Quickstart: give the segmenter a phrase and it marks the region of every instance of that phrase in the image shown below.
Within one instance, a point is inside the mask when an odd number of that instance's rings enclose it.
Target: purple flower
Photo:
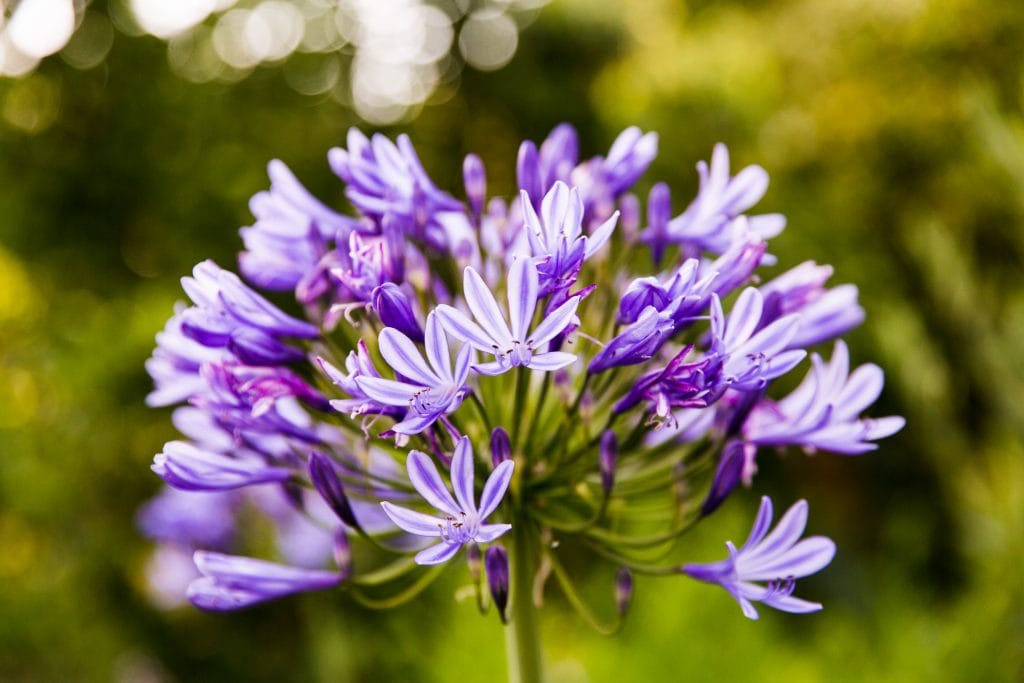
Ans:
[[[335,399],[330,401],[331,406],[336,410],[354,417],[365,414],[384,415],[397,418],[404,414],[401,408],[377,401],[364,392],[359,386],[358,379],[362,377],[378,378],[382,377],[374,366],[364,341],[360,340],[357,344],[356,349],[348,354],[345,364],[348,373],[344,373],[322,357],[316,359],[319,366],[331,381],[352,398],[346,399]]]
[[[464,272],[464,291],[466,302],[472,312],[476,322],[471,321],[466,315],[448,305],[438,305],[436,312],[451,333],[477,350],[493,355],[497,360],[472,366],[477,372],[487,375],[497,375],[519,365],[542,371],[557,370],[575,361],[576,356],[570,353],[545,350],[548,342],[567,327],[575,314],[580,298],[574,295],[545,317],[531,334],[529,328],[536,310],[539,287],[538,268],[528,259],[518,259],[512,264],[507,281],[507,296],[511,330],[505,320],[491,291],[474,269],[467,267]]]
[[[785,218],[778,214],[770,214],[752,217],[743,224],[736,224],[736,219],[753,206],[763,197],[769,182],[767,173],[759,166],[754,165],[744,168],[734,177],[730,177],[728,149],[722,143],[714,146],[710,167],[703,160],[696,165],[701,182],[698,195],[683,213],[669,222],[668,233],[670,241],[688,246],[691,256],[702,250],[720,254],[725,252],[748,231],[762,240],[773,237],[785,228]],[[649,231],[641,238],[653,242],[664,238],[655,231]]]
[[[317,265],[327,250],[327,243],[359,227],[358,221],[335,212],[311,195],[282,161],[274,160],[267,165],[271,184],[269,191],[259,192],[250,199],[250,208],[256,220],[253,226],[241,228],[240,234],[247,250],[239,254],[239,267],[246,279],[263,288],[276,291],[292,290],[317,269]]]
[[[492,598],[503,624],[506,622],[506,609],[509,592],[509,569],[508,554],[504,547],[496,544],[487,549],[484,560],[488,584]]]
[[[204,450],[184,441],[173,441],[166,444],[163,451],[155,456],[151,469],[169,484],[179,489],[189,491],[213,491],[234,489],[255,484],[287,481],[293,473],[287,468],[268,465],[261,457],[252,454],[231,456]]]
[[[859,454],[878,448],[872,441],[892,435],[904,427],[905,419],[897,416],[863,420],[858,416],[878,398],[884,384],[883,371],[874,364],[862,365],[850,374],[848,350],[844,342],[837,340],[831,361],[827,363],[817,354],[812,355],[813,367],[798,388],[777,403],[765,400],[755,406],[742,428],[745,440],[760,446],[782,446],[793,445],[851,455]]]
[[[391,428],[398,434],[410,435],[420,433],[442,416],[453,412],[461,403],[467,391],[465,387],[471,359],[471,348],[465,344],[457,357],[453,373],[446,335],[436,313],[432,311],[427,318],[425,344],[429,366],[409,338],[394,328],[385,328],[379,335],[379,349],[383,357],[402,379],[390,380],[366,375],[355,378],[356,384],[368,397],[385,405],[409,407],[405,418]]]
[[[652,306],[660,312],[667,311],[675,323],[676,331],[693,321],[708,305],[718,274],[713,268],[702,268],[697,259],[687,259],[666,284],[654,277],[636,278],[628,287],[620,302],[619,311],[619,321],[625,323],[634,323],[646,306]]]
[[[764,308],[761,324],[763,326],[786,314],[799,313],[802,319],[800,328],[791,343],[791,348],[803,348],[841,335],[863,322],[865,318],[865,311],[857,303],[858,289],[853,285],[842,285],[831,290],[823,288],[833,271],[831,266],[820,266],[812,261],[807,261],[780,275],[759,288],[764,298]]]
[[[617,137],[605,158],[598,156],[578,166],[572,173],[571,183],[578,186],[586,207],[588,217],[602,222],[612,213],[615,198],[633,186],[658,154],[658,134],[653,132],[644,133],[637,127],[633,126],[622,131]]]
[[[626,366],[641,363],[652,358],[676,331],[676,323],[670,310],[659,311],[654,305],[648,305],[641,312],[633,324],[607,344],[591,361],[588,367],[588,372],[596,374],[617,366]]]
[[[720,389],[729,388],[744,391],[764,389],[768,381],[784,374],[797,365],[807,354],[802,350],[788,350],[790,341],[800,325],[800,316],[791,315],[779,319],[763,329],[756,331],[763,309],[763,298],[756,289],[748,288],[741,293],[726,320],[717,294],[711,298],[711,353],[721,364],[719,374]]]
[[[273,365],[300,360],[304,357],[302,352],[281,342],[281,337],[316,338],[319,334],[318,327],[289,316],[247,286],[233,273],[221,269],[211,261],[204,261],[194,268],[192,277],[182,278],[183,288],[196,305],[180,313],[181,329],[185,335],[208,347],[219,348],[226,347],[242,361],[251,365]]]
[[[155,388],[146,398],[147,406],[160,407],[176,404],[208,390],[207,385],[199,373],[203,364],[227,361],[234,357],[227,349],[206,347],[183,333],[181,315],[183,309],[179,309],[168,321],[163,330],[156,335],[157,346],[145,365],[147,371],[153,380]]]
[[[470,542],[485,543],[495,540],[511,528],[510,524],[485,524],[484,520],[498,507],[508,487],[514,466],[511,460],[502,462],[494,469],[484,485],[479,508],[475,501],[475,467],[472,447],[468,437],[462,437],[456,445],[451,465],[451,479],[455,496],[454,500],[441,478],[432,460],[422,452],[411,450],[407,460],[409,478],[417,492],[444,516],[431,516],[386,502],[381,503],[386,513],[398,527],[411,534],[436,538],[441,538],[440,542],[421,551],[414,557],[417,563],[423,565],[440,564],[452,558],[462,546]]]
[[[195,564],[203,576],[193,581],[188,588],[188,597],[193,604],[205,610],[218,611],[228,611],[247,607],[294,593],[332,588],[341,583],[343,577],[341,573],[319,570],[305,569],[244,557],[211,552],[197,551],[194,556]]]
[[[527,140],[521,144],[517,159],[517,176],[518,186],[529,198],[535,207],[539,205],[544,195],[559,181],[568,182],[579,158],[578,141],[575,129],[566,122],[555,127],[541,145],[539,152],[534,142]]]
[[[351,128],[347,140],[348,149],[334,148],[328,152],[328,161],[332,169],[347,185],[345,193],[350,202],[368,216],[380,221],[388,214],[403,218],[403,224],[408,232],[438,249],[446,247],[444,233],[432,218],[437,211],[462,211],[462,204],[435,186],[426,173],[408,137],[400,134],[395,144],[379,133],[368,139],[359,130]]]
[[[738,551],[731,541],[726,543],[730,556],[726,559],[715,563],[683,565],[682,571],[693,578],[710,583],[717,583],[727,590],[737,601],[748,618],[757,619],[759,615],[751,602],[757,601],[778,610],[793,613],[807,613],[821,610],[823,605],[792,597],[796,579],[816,573],[830,563],[835,553],[835,543],[826,537],[816,536],[800,540],[806,525],[808,510],[807,502],[801,499],[787,511],[775,529],[768,535],[773,515],[771,499],[763,496],[760,508],[749,538]],[[755,582],[768,582],[764,586]]]
[[[703,358],[690,358],[691,347],[684,348],[662,369],[643,375],[614,407],[616,413],[625,412],[644,399],[650,402],[655,414],[664,421],[674,409],[705,407],[716,401],[729,389],[740,391],[757,391],[764,388],[769,381],[787,372],[800,362],[807,353],[802,350],[787,350],[787,345],[799,326],[799,316],[787,316],[756,332],[757,325],[761,318],[762,300],[756,289],[748,288],[739,297],[727,320],[724,315],[718,295],[711,296],[711,348]]]
[[[522,205],[530,252],[538,268],[540,283],[539,296],[566,289],[573,284],[584,261],[588,259],[607,242],[615,226],[618,216],[617,212],[587,236],[582,235],[583,204],[576,188],[571,189],[559,180],[543,198],[540,215],[535,211],[526,192],[521,190]]]
[[[349,250],[346,258],[337,266],[330,270],[330,274],[344,289],[345,299],[364,302],[369,301],[376,288],[384,283],[401,281],[403,277],[403,240],[398,229],[385,220],[385,227],[381,236],[365,235],[354,232],[350,234],[348,242]]]

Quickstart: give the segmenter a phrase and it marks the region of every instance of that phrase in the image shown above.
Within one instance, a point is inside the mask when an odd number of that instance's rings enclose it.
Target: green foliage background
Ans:
[[[461,155],[481,152],[495,190],[511,192],[516,146],[523,137],[538,139],[563,119],[578,125],[586,154],[599,153],[627,124],[660,131],[662,151],[647,180],[668,180],[679,212],[697,188],[693,165],[718,141],[728,142],[737,166],[760,162],[773,176],[763,207],[787,213],[790,227],[772,246],[784,265],[811,259],[836,265],[835,282],[857,282],[870,320],[850,338],[856,362],[876,361],[887,370],[887,389],[874,414],[904,414],[908,428],[865,458],[765,456],[753,492],[742,492],[688,540],[697,559],[716,559],[726,538],[741,539],[761,491],[787,502],[806,496],[812,507],[812,532],[832,535],[841,549],[833,565],[801,590],[826,604],[825,612],[803,618],[771,613],[749,623],[724,592],[681,579],[639,580],[631,617],[622,634],[610,639],[589,633],[550,589],[543,638],[552,681],[1024,681],[1024,39],[1024,4],[999,0],[743,0],[712,2],[556,0],[523,34],[515,61],[496,74],[464,73],[458,88],[444,90],[406,127],[440,186],[457,189]],[[231,86],[186,84],[169,70],[161,42],[118,35],[105,63],[81,72],[52,57],[28,78],[0,85],[0,681],[495,681],[505,672],[499,623],[452,597],[466,575],[460,567],[415,604],[387,613],[366,612],[340,594],[305,595],[232,616],[156,610],[146,598],[141,571],[150,549],[134,529],[134,510],[159,487],[147,465],[173,433],[166,413],[142,406],[149,384],[142,365],[179,292],[177,279],[204,257],[232,264],[250,195],[266,186],[266,160],[283,158],[314,192],[340,206],[340,187],[327,168],[324,155],[358,120],[334,102],[295,95],[273,67]],[[606,576],[588,588],[611,608]]]

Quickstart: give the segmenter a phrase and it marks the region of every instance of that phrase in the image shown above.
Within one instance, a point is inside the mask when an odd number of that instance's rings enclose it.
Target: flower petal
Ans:
[[[476,270],[471,267],[466,267],[464,271],[464,294],[466,302],[473,314],[475,319],[494,343],[501,347],[511,344],[511,334],[492,293]]]
[[[424,388],[402,382],[375,377],[363,376],[354,378],[358,387],[369,397],[383,404],[397,406],[408,406],[413,397]]]
[[[474,459],[472,447],[468,437],[463,436],[456,445],[451,465],[451,478],[456,500],[463,511],[468,514],[476,512],[474,485]]]
[[[566,352],[548,352],[540,354],[534,355],[526,366],[534,370],[545,371],[551,371],[563,368],[571,364],[577,360],[577,355]]]
[[[528,330],[536,308],[539,284],[539,280],[536,267],[529,258],[520,258],[513,263],[509,271],[507,281],[507,292],[512,338],[516,340],[523,341]]]
[[[486,519],[499,505],[507,489],[511,479],[514,467],[514,461],[508,460],[499,464],[487,479],[481,497],[479,512],[480,520]]]
[[[407,469],[411,483],[421,496],[437,509],[453,516],[459,516],[462,512],[455,502],[440,476],[432,460],[424,453],[414,450],[409,453],[407,460]]]
[[[424,565],[432,565],[441,564],[452,558],[461,549],[462,545],[457,543],[441,542],[417,553],[414,559],[417,564]]]
[[[389,518],[401,529],[409,533],[422,536],[439,537],[444,523],[440,519],[387,502],[382,502],[381,506]]]
[[[442,324],[433,310],[427,317],[426,325],[425,344],[428,359],[436,376],[452,383],[453,379],[448,341]]]
[[[413,342],[402,333],[393,328],[386,328],[379,334],[379,349],[382,356],[397,373],[424,386],[431,387],[436,386],[439,382],[439,377],[429,368]]]
[[[494,352],[496,346],[494,341],[475,323],[469,319],[466,315],[454,308],[445,304],[441,304],[434,310],[443,323],[446,330],[463,342],[467,342],[479,350],[490,353]]]
[[[511,524],[485,524],[480,527],[475,539],[477,542],[484,543],[490,542],[503,535],[512,528]]]
[[[535,350],[553,338],[567,327],[575,314],[580,300],[580,296],[573,296],[547,316],[535,329],[526,341],[529,346]]]

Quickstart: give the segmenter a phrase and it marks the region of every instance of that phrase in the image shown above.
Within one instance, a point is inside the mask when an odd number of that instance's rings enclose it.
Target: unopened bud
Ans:
[[[621,567],[617,574],[615,582],[615,596],[616,606],[620,616],[624,616],[628,610],[632,599],[633,591],[633,578],[630,570],[626,567]]]
[[[490,443],[492,462],[493,466],[496,467],[503,462],[511,459],[511,445],[509,436],[507,432],[504,428],[499,426],[494,428],[491,434]]]
[[[313,451],[309,459],[309,470],[311,481],[317,491],[341,521],[350,527],[358,529],[359,525],[334,466],[328,458],[319,452]]]
[[[602,433],[600,440],[599,455],[599,467],[602,486],[605,495],[609,495],[614,485],[618,451],[616,433],[610,429]]]
[[[509,567],[507,550],[499,545],[492,545],[486,551],[484,560],[488,583],[493,601],[497,609],[502,622],[506,623],[506,608],[508,599],[509,583]]]
[[[540,176],[538,154],[536,146],[532,141],[527,140],[522,143],[519,149],[517,161],[517,180],[519,189],[526,193],[533,204],[538,205],[543,196],[542,180]]]
[[[470,154],[465,157],[463,168],[463,174],[465,187],[470,207],[474,216],[478,216],[482,211],[486,193],[486,175],[484,165],[480,157],[474,154]]]
[[[415,342],[423,343],[424,334],[414,314],[411,303],[406,295],[399,286],[391,282],[382,284],[374,289],[371,295],[371,303],[381,321],[385,325],[396,329]]]

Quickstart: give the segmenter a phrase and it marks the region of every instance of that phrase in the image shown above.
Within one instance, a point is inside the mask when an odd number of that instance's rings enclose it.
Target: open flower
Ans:
[[[385,405],[409,406],[405,418],[392,428],[396,433],[410,435],[420,433],[442,416],[454,411],[461,403],[465,395],[464,385],[468,376],[471,352],[470,346],[464,346],[458,355],[453,373],[446,336],[436,315],[432,312],[427,318],[425,342],[429,367],[409,338],[394,328],[386,328],[380,333],[379,344],[381,355],[404,380],[390,380],[365,374],[355,378],[356,385],[369,397]]]
[[[462,437],[457,443],[451,465],[451,479],[455,497],[448,490],[429,456],[419,451],[411,451],[407,460],[407,468],[410,480],[418,493],[443,515],[431,516],[386,502],[381,503],[385,512],[398,527],[414,535],[440,538],[441,542],[420,551],[414,558],[417,563],[423,565],[440,564],[450,559],[468,542],[486,543],[495,540],[511,528],[511,524],[483,524],[484,520],[495,510],[502,500],[511,479],[514,463],[510,460],[500,463],[493,471],[484,485],[479,508],[475,502],[475,483],[473,450],[468,437]]]
[[[496,300],[477,271],[468,266],[464,273],[464,292],[467,303],[477,322],[473,322],[464,314],[449,305],[439,305],[435,311],[453,335],[480,351],[494,355],[495,361],[472,366],[476,371],[485,375],[497,375],[519,365],[542,371],[550,371],[565,367],[576,360],[576,354],[545,350],[548,342],[565,329],[571,322],[580,300],[580,296],[573,296],[553,311],[529,334],[528,330],[536,310],[539,287],[539,278],[537,269],[530,259],[518,259],[511,265],[507,281],[507,296],[511,330],[503,317]]]
[[[819,536],[799,540],[806,526],[808,507],[806,501],[800,500],[787,511],[773,531],[768,534],[773,514],[772,501],[766,496],[761,499],[761,505],[752,530],[745,544],[738,551],[730,540],[727,544],[729,558],[715,563],[683,565],[682,571],[692,578],[721,585],[735,598],[748,618],[757,620],[758,614],[751,601],[759,601],[778,610],[793,613],[806,613],[822,610],[822,604],[803,600],[792,596],[796,579],[816,573],[830,563],[835,553],[835,543],[828,538]],[[754,582],[769,582],[765,586]]]

